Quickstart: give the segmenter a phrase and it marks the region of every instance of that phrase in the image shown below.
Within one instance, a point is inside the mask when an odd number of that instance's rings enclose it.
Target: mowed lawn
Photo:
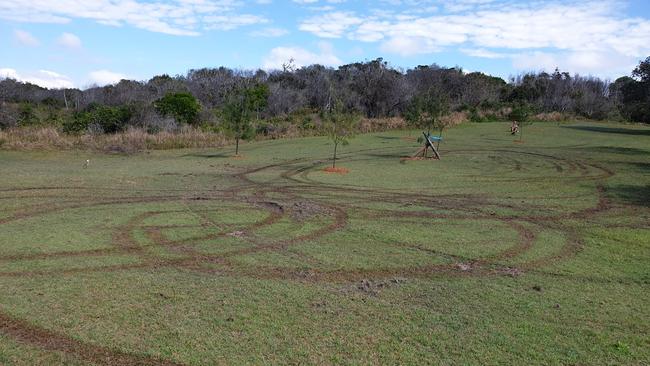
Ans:
[[[418,131],[398,131],[359,135],[341,150],[339,165],[350,170],[347,174],[325,173],[333,147],[325,137],[251,142],[241,145],[241,157],[232,158],[233,148],[144,152],[131,156],[70,152],[0,152],[0,365],[66,364],[77,365],[386,364],[648,365],[650,354],[650,127],[586,123],[537,123],[525,127],[523,143],[508,133],[508,123],[466,124],[445,132],[440,161],[403,159],[418,150]]]

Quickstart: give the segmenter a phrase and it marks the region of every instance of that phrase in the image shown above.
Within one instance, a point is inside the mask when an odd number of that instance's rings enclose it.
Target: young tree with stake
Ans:
[[[235,138],[236,142],[236,148],[235,155],[239,155],[239,143],[240,139],[249,139],[254,136],[254,132],[252,124],[252,116],[255,105],[251,100],[251,93],[249,88],[245,87],[237,87],[228,94],[226,98],[226,102],[221,111],[223,124],[223,128]]]
[[[426,92],[422,94],[414,96],[407,108],[404,115],[407,122],[408,123],[418,128],[423,128],[427,130],[427,134],[430,135],[432,129],[439,129],[439,138],[442,138],[442,134],[446,124],[442,121],[441,117],[449,112],[450,106],[447,96],[438,88],[432,87]],[[425,144],[423,152],[426,157],[427,143],[428,142],[424,141]]]
[[[359,120],[358,115],[346,110],[343,106],[342,102],[337,101],[334,106],[326,113],[324,126],[329,138],[334,144],[332,163],[332,168],[336,168],[337,150],[339,145],[347,145],[350,138],[354,137]]]
[[[519,142],[523,142],[523,126],[531,124],[528,120],[531,113],[531,108],[526,104],[522,103],[514,106],[508,116],[511,121],[516,121],[518,126],[519,134]]]

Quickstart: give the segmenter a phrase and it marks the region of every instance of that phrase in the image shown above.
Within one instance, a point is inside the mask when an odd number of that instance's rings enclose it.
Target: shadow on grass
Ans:
[[[637,170],[644,172],[650,172],[650,163],[640,162],[626,162],[625,164],[629,165],[636,169]]]
[[[400,138],[401,137],[391,136],[376,136],[377,138],[385,140],[399,140]]]
[[[384,154],[378,153],[366,153],[362,155],[364,155],[369,157],[385,159],[391,159],[395,158],[396,159],[400,159],[409,156],[406,154],[402,154],[388,153]]]
[[[617,199],[629,204],[646,207],[650,207],[650,185],[643,186],[629,185],[618,185],[620,186],[608,187],[607,191],[609,195],[613,198]]]
[[[613,146],[597,146],[595,147],[584,147],[578,148],[581,150],[594,152],[601,153],[617,154],[628,155],[646,155],[650,157],[650,150],[639,149],[637,148],[632,148]]]
[[[228,158],[232,157],[232,153],[213,153],[211,154],[187,154],[180,156],[183,157],[187,157],[206,158]]]
[[[650,129],[638,129],[618,127],[591,126],[590,126],[562,126],[562,128],[568,128],[572,129],[585,131],[606,133],[619,134],[633,135],[650,136]]]

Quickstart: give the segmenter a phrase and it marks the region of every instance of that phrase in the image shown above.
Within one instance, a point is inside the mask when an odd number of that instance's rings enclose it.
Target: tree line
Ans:
[[[416,113],[433,108],[429,113],[465,112],[470,120],[478,122],[504,119],[510,112],[526,110],[528,114],[557,113],[567,118],[580,117],[597,120],[612,120],[650,123],[650,57],[640,62],[630,75],[611,82],[594,77],[578,76],[556,70],[552,73],[526,73],[506,80],[478,72],[468,73],[457,67],[447,68],[436,65],[419,66],[405,70],[394,68],[382,59],[349,64],[334,68],[317,65],[295,68],[290,61],[279,70],[269,72],[228,69],[224,67],[196,69],[179,76],[160,75],[145,81],[121,80],[118,84],[84,89],[46,89],[33,84],[6,79],[0,81],[0,128],[36,125],[54,125],[69,133],[114,133],[131,126],[143,128],[151,132],[176,129],[184,125],[228,129],[237,139],[258,133],[267,133],[286,121],[307,129],[316,128],[317,116],[325,117],[333,108],[371,118],[398,117],[413,120],[422,117]],[[238,120],[254,121],[252,124],[237,124]]]

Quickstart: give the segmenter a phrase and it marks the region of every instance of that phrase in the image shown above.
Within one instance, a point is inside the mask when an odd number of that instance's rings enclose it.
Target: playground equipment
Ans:
[[[440,160],[440,155],[437,148],[434,144],[434,140],[438,145],[442,140],[442,136],[433,136],[429,133],[423,131],[422,133],[425,139],[424,147],[420,148],[412,157],[416,157],[420,155],[425,158],[427,157],[427,152],[430,147],[433,153],[433,157]]]

